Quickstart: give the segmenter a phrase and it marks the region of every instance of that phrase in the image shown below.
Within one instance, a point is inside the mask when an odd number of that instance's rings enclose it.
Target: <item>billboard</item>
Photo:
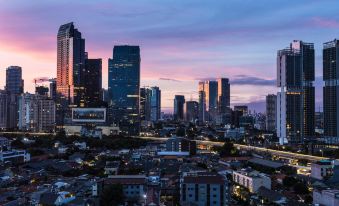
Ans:
[[[106,108],[72,108],[72,121],[75,122],[105,122],[106,120]]]

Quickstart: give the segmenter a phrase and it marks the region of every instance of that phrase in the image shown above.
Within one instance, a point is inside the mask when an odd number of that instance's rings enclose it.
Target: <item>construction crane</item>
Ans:
[[[35,78],[33,81],[35,85],[35,87],[37,87],[39,83],[50,82],[55,82],[56,80],[56,78],[41,77],[37,77],[39,78]]]

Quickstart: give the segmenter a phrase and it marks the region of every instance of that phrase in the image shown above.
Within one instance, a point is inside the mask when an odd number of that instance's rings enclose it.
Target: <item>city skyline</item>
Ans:
[[[161,3],[139,1],[134,4],[128,3],[103,1],[98,3],[80,2],[69,4],[65,1],[51,2],[38,1],[33,3],[26,3],[22,1],[0,2],[0,16],[2,20],[11,17],[11,21],[0,21],[0,28],[2,32],[0,36],[0,88],[5,86],[5,71],[7,67],[14,65],[22,67],[25,84],[25,91],[34,92],[33,79],[37,77],[56,77],[56,45],[55,34],[61,24],[73,21],[85,39],[90,58],[102,58],[103,73],[103,87],[107,89],[107,62],[112,53],[113,46],[125,44],[141,46],[141,85],[159,86],[162,91],[162,107],[166,111],[172,111],[174,94],[183,94],[188,101],[192,95],[194,100],[198,100],[197,88],[199,80],[215,77],[225,77],[231,79],[231,105],[249,103],[251,109],[264,108],[265,96],[269,93],[276,93],[277,89],[275,84],[276,74],[276,50],[283,47],[294,39],[315,43],[316,69],[316,111],[321,104],[322,100],[322,44],[338,37],[336,31],[339,27],[339,21],[333,17],[339,4],[334,1],[321,2],[317,1],[305,1],[277,3],[268,3],[268,1],[248,5],[234,1],[223,3],[217,1],[210,3],[188,1],[183,3],[172,4],[166,1]],[[82,8],[77,12],[66,12],[78,8]],[[55,14],[62,11],[64,15],[59,16]],[[91,19],[87,14],[91,11]],[[327,9],[322,13],[322,7]],[[243,11],[248,15],[242,16]],[[206,13],[206,6],[210,9]]]

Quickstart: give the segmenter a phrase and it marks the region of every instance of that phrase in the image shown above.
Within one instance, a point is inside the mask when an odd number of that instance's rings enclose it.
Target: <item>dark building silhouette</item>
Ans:
[[[276,121],[277,115],[276,117],[277,103],[277,96],[273,94],[270,94],[266,96],[266,130],[269,131],[275,131],[276,129]]]
[[[277,96],[277,134],[280,140],[280,144],[284,144],[288,143],[292,144],[299,143],[303,143],[305,139],[309,140],[313,137],[315,128],[315,90],[313,85],[314,77],[314,47],[313,43],[306,43],[295,39],[290,45],[290,47],[283,50],[278,51],[277,69],[277,79],[278,87],[280,87],[280,91]]]
[[[119,126],[121,131],[127,134],[132,135],[138,135],[140,130],[139,94],[140,88],[140,50],[139,46],[125,46],[114,46],[113,53],[113,59],[109,59],[108,63],[109,67],[108,82],[109,104],[110,108],[110,117],[111,121]]]
[[[6,69],[6,81],[5,90],[11,94],[18,95],[23,93],[24,89],[24,81],[22,78],[22,68],[18,66],[11,66]]]
[[[329,138],[329,142],[338,142],[339,136],[339,99],[338,101],[339,93],[339,86],[338,82],[339,78],[339,60],[338,62],[339,54],[339,40],[335,39],[335,40],[328,42],[324,43],[323,48],[323,80],[325,81],[325,85],[323,89],[324,116],[324,137]]]
[[[150,120],[153,121],[158,121],[160,119],[161,111],[161,89],[160,91],[159,87],[151,87],[150,90]]]
[[[301,41],[296,40],[291,43],[292,49],[300,52],[302,60],[302,77],[303,85],[302,83],[303,97],[303,129],[302,131],[303,137],[309,140],[313,138],[315,130],[315,88],[313,84],[315,77],[315,58],[314,43],[308,43]]]
[[[143,87],[144,88],[140,88],[140,119],[146,121],[150,121],[151,107],[151,92],[149,88]]]
[[[182,95],[175,95],[174,102],[174,115],[173,113],[174,120],[179,121],[185,120],[184,119],[184,111],[185,97]]]
[[[199,107],[198,102],[194,101],[187,101],[186,104],[186,121],[190,122],[195,123],[198,118],[199,112]]]
[[[102,98],[102,59],[86,59],[85,62],[85,69],[82,76],[82,83],[84,87],[85,91],[83,92],[85,93],[84,98],[84,106],[87,107],[98,107],[102,106],[103,103]]]

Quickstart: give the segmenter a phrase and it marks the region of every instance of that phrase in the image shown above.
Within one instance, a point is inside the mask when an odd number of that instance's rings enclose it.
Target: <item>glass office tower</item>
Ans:
[[[140,129],[140,115],[139,106],[140,100],[139,96],[140,86],[140,50],[139,46],[130,46],[124,45],[122,46],[114,46],[113,53],[113,59],[109,59],[108,63],[109,67],[108,82],[109,102],[110,112],[110,120],[112,123],[117,124],[122,132],[128,135],[139,135]]]

